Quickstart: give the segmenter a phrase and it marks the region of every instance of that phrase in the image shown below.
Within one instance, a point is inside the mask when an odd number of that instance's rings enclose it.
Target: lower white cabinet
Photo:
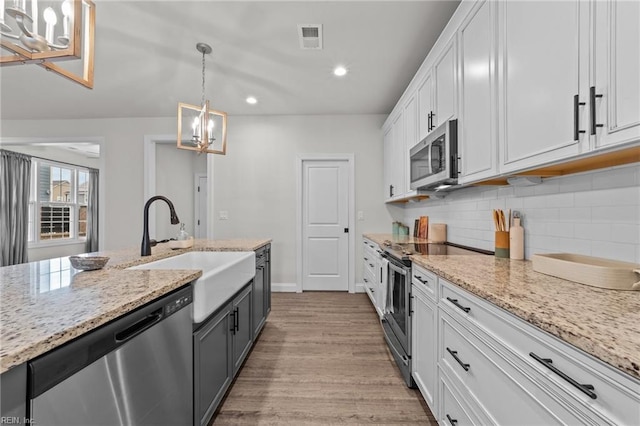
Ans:
[[[377,244],[366,238],[363,238],[363,282],[365,291],[369,297],[379,316],[382,317],[385,300],[383,296],[383,286],[386,285],[383,281],[384,276],[381,256],[382,252]]]
[[[413,376],[423,396],[441,425],[461,426],[466,424],[527,425],[575,424],[584,425],[640,425],[640,381],[606,364],[517,317],[414,264],[412,281],[413,301]]]
[[[412,375],[422,395],[436,418],[438,411],[437,388],[438,384],[437,355],[437,314],[437,276],[414,264],[412,268],[412,329]]]

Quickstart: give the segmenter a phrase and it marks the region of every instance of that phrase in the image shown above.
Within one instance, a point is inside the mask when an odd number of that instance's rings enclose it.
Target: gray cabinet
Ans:
[[[244,360],[248,354],[253,342],[252,325],[252,286],[248,285],[232,302],[232,312],[231,314],[233,322],[232,340],[233,354],[233,375],[237,373]]]
[[[195,332],[193,337],[194,351],[194,425],[204,425],[208,424],[251,348],[253,343],[252,324],[252,308],[253,302],[252,283],[248,283],[245,287],[220,309]]]
[[[194,334],[194,407],[195,425],[202,425],[207,424],[231,383],[233,376],[232,332],[233,320],[231,316],[232,304],[227,304],[216,316]]]
[[[256,251],[256,270],[253,285],[253,336],[257,336],[264,326],[267,317],[271,309],[271,289],[270,266],[270,245],[266,245]]]

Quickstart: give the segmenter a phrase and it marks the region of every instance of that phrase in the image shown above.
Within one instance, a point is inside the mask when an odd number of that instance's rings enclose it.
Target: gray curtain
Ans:
[[[1,149],[0,154],[0,266],[5,266],[28,262],[28,228],[31,157],[27,155]]]
[[[96,169],[89,169],[89,185],[87,209],[87,225],[86,248],[86,252],[95,252],[99,250],[99,230],[98,211],[99,179],[99,171]]]

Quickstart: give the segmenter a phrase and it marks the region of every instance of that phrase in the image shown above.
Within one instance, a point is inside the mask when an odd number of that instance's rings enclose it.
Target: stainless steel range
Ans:
[[[411,374],[411,278],[411,264],[410,255],[468,255],[491,254],[491,252],[450,244],[410,243],[403,243],[399,244],[389,241],[384,243],[384,252],[383,256],[388,262],[388,272],[385,311],[381,321],[386,341],[392,352],[395,360],[408,386],[416,387]]]

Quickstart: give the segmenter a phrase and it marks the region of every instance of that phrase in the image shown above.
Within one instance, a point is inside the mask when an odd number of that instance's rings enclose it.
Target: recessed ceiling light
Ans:
[[[257,99],[255,97],[251,96],[250,96],[246,98],[246,102],[253,105],[257,103]]]
[[[341,77],[342,76],[346,75],[348,71],[347,70],[344,66],[337,66],[333,71],[334,75]]]

